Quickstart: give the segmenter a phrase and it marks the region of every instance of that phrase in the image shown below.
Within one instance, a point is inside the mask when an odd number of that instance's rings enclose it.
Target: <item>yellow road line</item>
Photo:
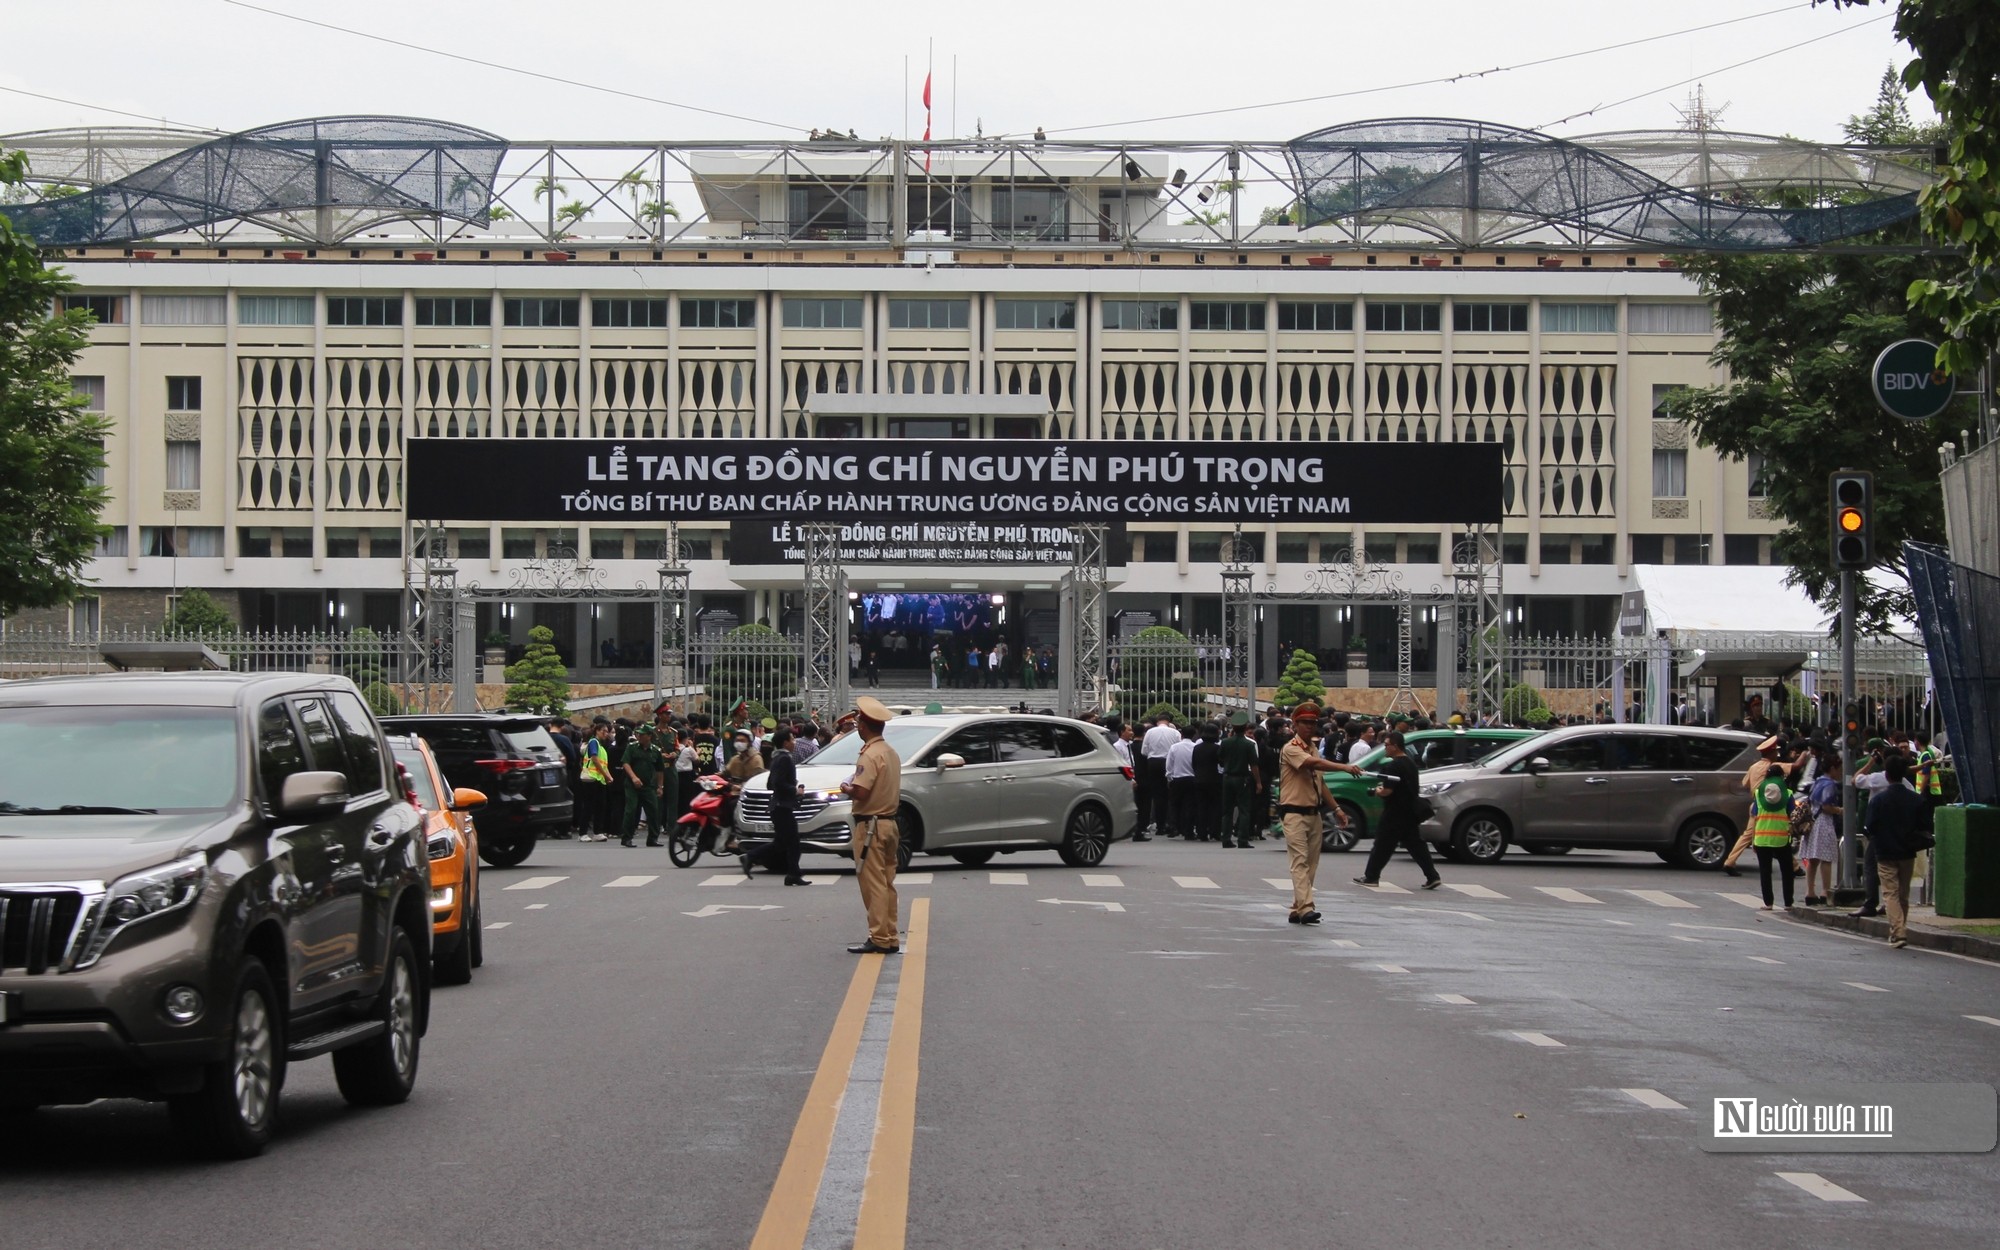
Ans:
[[[751,1245],[751,1250],[800,1250],[806,1238],[838,1114],[883,961],[881,957],[865,957],[858,963],[795,1128],[786,1154]]]
[[[874,1140],[862,1196],[854,1244],[855,1250],[902,1250],[906,1239],[927,952],[929,898],[913,900],[904,944],[896,1006],[892,1022]]]

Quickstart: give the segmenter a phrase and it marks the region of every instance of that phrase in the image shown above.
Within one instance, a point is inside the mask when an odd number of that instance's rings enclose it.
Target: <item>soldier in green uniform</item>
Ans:
[[[625,749],[618,772],[625,789],[625,807],[621,841],[623,846],[632,847],[640,812],[644,811],[648,824],[648,847],[657,847],[666,828],[662,804],[664,779],[668,771],[663,755],[655,745],[653,726],[643,725],[636,730],[635,741]]]
[[[1231,731],[1218,748],[1218,762],[1223,774],[1223,801],[1222,846],[1247,849],[1263,809],[1263,779],[1258,745],[1248,737],[1249,715],[1240,710],[1230,718]]]

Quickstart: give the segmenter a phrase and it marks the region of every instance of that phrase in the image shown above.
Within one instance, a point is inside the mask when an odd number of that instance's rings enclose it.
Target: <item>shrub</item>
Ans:
[[[368,683],[362,690],[363,698],[378,716],[390,716],[402,714],[405,710],[402,700],[394,688],[380,681]]]
[[[555,648],[553,631],[546,626],[535,626],[529,633],[530,641],[521,660],[505,668],[508,685],[506,702],[509,708],[555,716],[566,716],[570,690],[567,670]]]
[[[1549,718],[1546,702],[1540,692],[1534,687],[1526,683],[1521,683],[1507,689],[1503,695],[1501,705],[1502,719],[1509,724],[1535,723],[1532,717],[1533,711],[1540,710],[1543,714],[1540,724],[1546,724]]]
[[[1316,657],[1310,652],[1302,649],[1293,651],[1277,686],[1276,698],[1281,708],[1289,709],[1305,702],[1324,704],[1326,692]]]
[[[1137,633],[1118,653],[1118,707],[1124,715],[1140,708],[1158,709],[1162,704],[1181,722],[1198,713],[1202,704],[1196,648],[1184,634],[1170,627],[1152,626]]]

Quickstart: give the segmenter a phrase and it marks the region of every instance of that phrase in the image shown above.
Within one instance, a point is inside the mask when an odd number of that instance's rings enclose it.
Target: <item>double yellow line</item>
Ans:
[[[867,1175],[863,1186],[854,1241],[855,1250],[903,1250],[906,1237],[927,952],[929,898],[912,901],[904,946]],[[751,1246],[751,1250],[803,1250],[839,1114],[885,956],[864,956],[850,983]]]

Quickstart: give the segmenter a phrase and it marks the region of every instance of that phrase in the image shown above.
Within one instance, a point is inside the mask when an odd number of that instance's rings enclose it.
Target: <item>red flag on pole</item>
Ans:
[[[926,120],[923,138],[927,143],[931,138],[932,124],[932,107],[931,103],[932,89],[932,75],[928,70],[922,92],[922,101],[926,111]],[[925,172],[929,172],[931,168],[931,153],[928,146],[925,150]]]

